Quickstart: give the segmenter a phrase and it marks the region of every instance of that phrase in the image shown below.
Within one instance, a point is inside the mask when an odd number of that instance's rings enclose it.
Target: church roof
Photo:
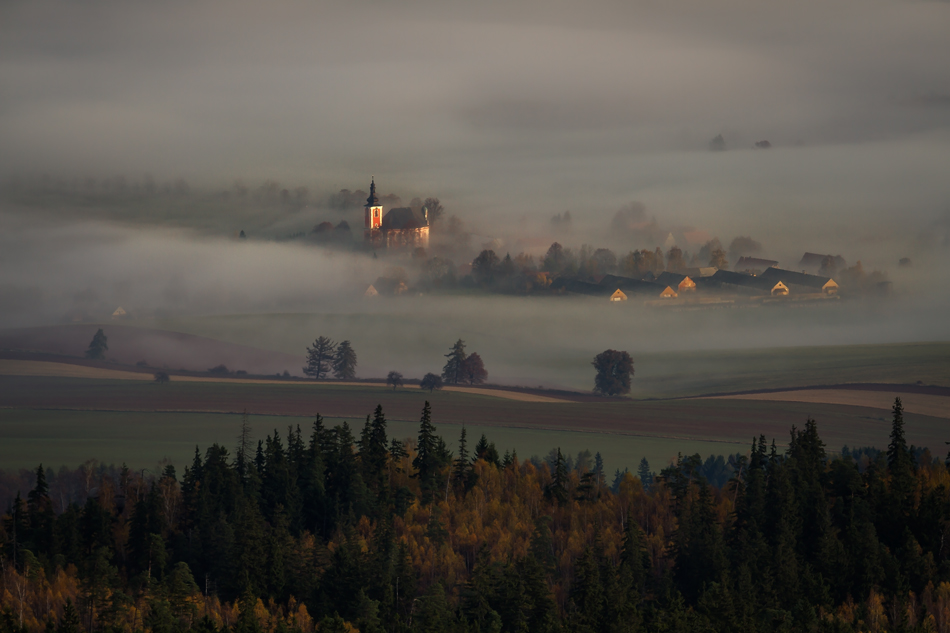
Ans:
[[[421,212],[408,207],[390,209],[383,217],[381,227],[383,230],[404,229],[411,229],[424,227],[428,226],[428,222]]]
[[[369,197],[367,198],[366,207],[379,206],[379,199],[376,193],[375,182],[373,177],[371,184]]]

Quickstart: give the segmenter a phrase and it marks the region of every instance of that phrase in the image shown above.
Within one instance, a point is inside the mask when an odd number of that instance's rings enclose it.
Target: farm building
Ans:
[[[375,287],[371,284],[366,290],[364,294],[365,297],[377,297],[379,294]]]
[[[376,193],[374,178],[371,183],[370,194],[364,206],[364,238],[366,243],[376,248],[429,248],[429,229],[428,212],[425,207],[418,211],[408,207],[391,209],[383,215],[383,208]]]
[[[613,275],[606,275],[600,280],[599,285],[607,289],[612,288],[620,289],[627,294],[636,293],[641,293],[654,294],[661,291],[664,286],[652,281],[643,280]]]
[[[675,298],[679,295],[668,285],[660,294],[660,298],[667,299]]]
[[[120,306],[112,313],[111,318],[114,320],[123,319],[128,316],[127,312]]]
[[[783,282],[779,281],[771,288],[770,293],[773,296],[787,296],[789,293],[789,289]]]
[[[628,299],[627,295],[625,294],[618,288],[610,297],[610,301],[613,302],[627,301]]]

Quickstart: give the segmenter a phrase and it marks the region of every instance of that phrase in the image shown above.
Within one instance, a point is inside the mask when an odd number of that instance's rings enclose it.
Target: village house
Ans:
[[[429,229],[428,212],[425,207],[418,211],[408,207],[391,209],[383,215],[383,208],[376,193],[375,180],[371,182],[370,193],[364,206],[364,241],[373,248],[398,249],[429,248]]]

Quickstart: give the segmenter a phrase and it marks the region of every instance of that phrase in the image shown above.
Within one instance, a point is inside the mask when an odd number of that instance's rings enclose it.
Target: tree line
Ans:
[[[887,451],[828,456],[814,420],[792,429],[786,450],[756,437],[747,455],[734,456],[734,473],[722,487],[710,485],[700,456],[683,456],[657,475],[622,473],[612,490],[597,467],[572,468],[559,448],[548,463],[521,462],[512,450],[501,455],[485,437],[471,450],[464,427],[453,451],[435,429],[430,404],[424,406],[416,439],[405,442],[389,436],[384,412],[379,406],[356,433],[346,422],[330,428],[319,415],[305,433],[299,426],[254,442],[246,420],[233,452],[218,444],[197,452],[180,479],[172,466],[152,478],[122,468],[117,477],[91,482],[87,499],[55,513],[42,467],[25,499],[17,497],[2,520],[3,579],[0,630],[9,631],[293,632],[330,631],[947,631],[950,614],[950,466],[905,442],[902,405],[896,400]]]

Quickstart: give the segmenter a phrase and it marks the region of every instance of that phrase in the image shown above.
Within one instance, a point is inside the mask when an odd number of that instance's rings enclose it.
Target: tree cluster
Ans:
[[[306,358],[307,364],[303,368],[303,374],[318,380],[327,378],[332,370],[334,377],[340,380],[354,380],[357,364],[357,355],[350,342],[345,340],[337,344],[327,337],[320,335],[306,351]]]
[[[455,385],[467,383],[472,385],[485,383],[488,375],[480,355],[476,353],[466,354],[464,341],[459,339],[446,355],[447,361],[443,368],[441,377],[445,384]],[[426,385],[435,385],[430,378]]]

